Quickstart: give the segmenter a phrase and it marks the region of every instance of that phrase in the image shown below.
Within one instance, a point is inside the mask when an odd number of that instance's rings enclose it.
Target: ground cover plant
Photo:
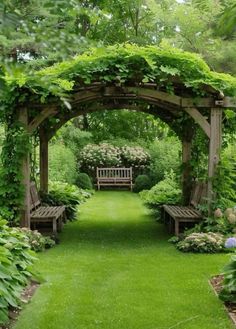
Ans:
[[[39,287],[30,304],[25,307],[14,329],[76,329],[100,328],[105,329],[149,328],[150,329],[178,327],[185,329],[229,329],[233,327],[224,309],[207,282],[212,275],[219,272],[229,257],[225,254],[187,254],[179,252],[167,241],[169,237],[161,224],[156,222],[147,208],[142,205],[138,195],[130,192],[108,191],[97,192],[87,203],[81,205],[80,220],[67,224],[60,238],[61,244],[45,253],[39,255],[39,261],[35,267],[45,277],[46,282]]]

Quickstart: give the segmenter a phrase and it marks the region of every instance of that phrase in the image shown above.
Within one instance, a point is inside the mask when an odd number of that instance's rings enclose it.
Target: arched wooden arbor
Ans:
[[[198,124],[204,132],[209,140],[208,181],[208,199],[210,204],[213,194],[211,180],[215,173],[215,169],[218,162],[221,147],[222,123],[222,118],[224,109],[236,109],[236,102],[235,98],[225,97],[219,92],[208,86],[204,86],[203,89],[207,89],[208,98],[194,98],[189,95],[188,90],[185,86],[178,83],[178,88],[176,94],[170,94],[166,92],[158,90],[158,85],[153,83],[141,83],[125,86],[116,82],[107,84],[103,82],[95,82],[81,87],[74,87],[70,94],[69,102],[70,106],[62,108],[62,102],[55,99],[44,105],[37,103],[29,104],[21,109],[19,119],[31,135],[38,130],[40,139],[40,189],[46,193],[48,189],[48,145],[49,141],[54,135],[59,128],[69,120],[82,114],[107,109],[128,109],[147,112],[152,114],[158,117],[165,122],[173,129],[175,129],[175,122],[182,117],[184,112],[187,118],[177,132],[182,142],[182,147],[183,153],[182,157],[183,165],[183,193],[185,201],[188,202],[191,180],[191,172],[189,164],[191,157],[191,147],[194,131],[194,125]],[[23,165],[23,171],[25,190],[25,199],[21,225],[26,226],[30,226],[30,171],[29,154],[25,159]],[[36,114],[32,114],[33,107]]]

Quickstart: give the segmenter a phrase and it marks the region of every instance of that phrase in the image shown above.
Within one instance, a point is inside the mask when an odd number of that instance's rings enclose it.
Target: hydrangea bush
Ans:
[[[181,241],[176,244],[177,249],[178,249],[184,252],[188,252],[207,253],[215,253],[224,251],[224,244],[225,240],[223,235],[218,233],[208,232],[210,233],[204,233],[200,232],[202,233],[193,233],[187,236]]]
[[[123,146],[125,147],[121,147],[120,152],[123,164],[126,167],[130,167],[138,169],[142,169],[146,168],[149,163],[150,159],[150,157],[149,153],[139,146],[134,147],[128,146]]]
[[[27,228],[23,227],[25,228],[18,228],[18,230],[24,234],[26,242],[29,244],[30,248],[36,252],[44,251],[44,250],[49,248],[55,245],[55,241],[50,238],[51,237],[44,236],[39,232],[36,230],[31,230]]]
[[[108,143],[101,143],[99,144],[89,144],[85,146],[82,150],[80,154],[80,159],[79,164],[80,170],[88,173],[93,177],[95,177],[97,167],[132,167],[134,170],[136,175],[141,171],[148,166],[150,159],[149,153],[139,146],[125,146],[117,147],[119,146],[114,146]]]
[[[91,170],[95,170],[97,166],[98,167],[102,167],[121,166],[122,164],[120,150],[119,148],[107,143],[103,143],[99,144],[89,144],[85,146],[82,150],[80,154],[80,166],[86,170],[86,168],[90,169]]]

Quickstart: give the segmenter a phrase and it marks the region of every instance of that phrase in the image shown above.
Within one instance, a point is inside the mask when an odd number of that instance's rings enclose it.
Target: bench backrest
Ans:
[[[97,168],[97,179],[109,179],[114,178],[126,180],[132,180],[132,168]]]
[[[31,182],[30,186],[30,190],[31,206],[31,210],[36,208],[41,205],[41,203],[37,188],[35,183],[33,182]]]
[[[193,187],[190,200],[190,205],[196,207],[200,204],[202,204],[205,200],[207,196],[207,184],[203,182],[196,182]]]

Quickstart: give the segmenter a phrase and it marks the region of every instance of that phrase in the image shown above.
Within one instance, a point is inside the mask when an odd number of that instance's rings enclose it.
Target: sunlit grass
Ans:
[[[41,255],[37,267],[47,280],[37,291],[30,304],[25,307],[14,329],[167,329],[175,328],[180,329],[227,329],[232,327],[221,303],[214,294],[208,283],[209,278],[220,270],[227,261],[229,257],[223,254],[217,255],[204,255],[184,254],[177,251],[172,245],[167,242],[168,237],[161,225],[156,223],[142,204],[138,196],[128,192],[98,192],[94,197],[81,207],[81,214],[78,222],[67,224],[61,237],[61,244],[55,248]]]

